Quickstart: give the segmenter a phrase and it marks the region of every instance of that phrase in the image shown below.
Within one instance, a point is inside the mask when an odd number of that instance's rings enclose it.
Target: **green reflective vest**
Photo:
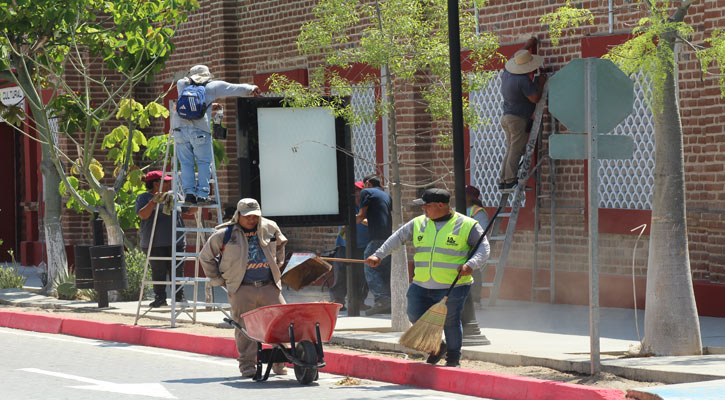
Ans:
[[[470,231],[477,222],[473,219],[456,212],[439,231],[436,231],[435,222],[422,215],[414,219],[413,244],[415,248],[414,263],[414,281],[423,282],[433,281],[440,284],[451,284],[457,275],[457,269],[468,260],[468,255],[470,248],[467,242]],[[460,277],[458,283],[469,283],[473,281],[472,275]]]

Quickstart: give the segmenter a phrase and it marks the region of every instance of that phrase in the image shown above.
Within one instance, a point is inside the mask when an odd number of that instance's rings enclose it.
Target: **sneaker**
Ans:
[[[215,205],[216,203],[217,202],[213,199],[209,197],[197,197],[196,200],[196,204],[201,205]]]
[[[434,365],[438,363],[443,357],[446,354],[447,348],[446,342],[442,340],[438,351],[436,354],[430,354],[427,359],[426,363]]]
[[[366,310],[366,316],[370,316],[380,314],[390,314],[391,312],[391,306],[390,304],[386,304],[376,303],[374,306]]]
[[[445,366],[448,367],[459,367],[460,365],[460,360],[458,359],[447,359],[446,362]]]
[[[339,310],[340,312],[347,311],[347,308],[344,304]]]
[[[176,302],[179,303],[187,302],[187,300],[183,294],[181,296],[177,296],[176,298]]]
[[[516,187],[518,182],[516,181],[511,181],[513,182],[503,183],[499,184],[499,191],[502,193],[510,193],[514,191]]]
[[[256,367],[252,366],[248,367],[246,367],[240,368],[240,370],[242,377],[245,377],[250,378],[255,376],[256,374]]]
[[[186,194],[184,200],[185,203],[194,204],[198,203],[197,202],[197,197],[193,194]]]
[[[287,375],[288,371],[285,365],[285,363],[274,363],[272,367],[272,371],[277,375]]]
[[[149,305],[150,308],[156,308],[164,306],[167,306],[167,303],[165,299],[157,299],[152,302]]]

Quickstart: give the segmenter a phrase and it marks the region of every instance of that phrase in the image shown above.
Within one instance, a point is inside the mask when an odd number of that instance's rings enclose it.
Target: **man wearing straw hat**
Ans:
[[[460,363],[462,340],[462,329],[461,316],[465,300],[469,293],[473,279],[471,275],[473,271],[482,267],[487,259],[490,251],[488,240],[484,237],[469,259],[468,254],[479,242],[484,230],[474,219],[453,211],[449,205],[450,193],[443,189],[432,188],[427,190],[413,203],[421,206],[424,214],[413,219],[394,232],[365,262],[372,267],[377,267],[384,257],[411,240],[415,248],[413,280],[406,295],[408,304],[407,311],[410,320],[413,324],[430,308],[443,299],[459,272],[461,275],[455,287],[451,290],[446,303],[447,311],[443,328],[446,341],[441,342],[438,352],[429,356],[426,362],[435,365],[445,354],[446,366],[457,367]]]
[[[532,122],[531,117],[534,112],[536,105],[541,98],[546,80],[546,75],[540,75],[535,84],[533,80],[534,73],[543,63],[543,57],[529,53],[537,43],[537,39],[532,37],[526,43],[505,65],[505,69],[501,77],[501,92],[504,100],[503,109],[503,115],[500,122],[506,136],[506,144],[507,150],[503,160],[500,177],[499,190],[505,193],[513,191],[517,184],[517,176],[519,161],[524,152]]]
[[[206,242],[199,256],[199,261],[212,286],[226,286],[233,319],[244,328],[244,322],[240,319],[241,314],[263,306],[286,303],[281,293],[281,267],[285,258],[285,247],[287,240],[275,222],[262,217],[261,208],[256,199],[244,198],[238,202],[236,212],[231,220],[216,227],[217,231]],[[256,372],[255,360],[257,347],[255,342],[248,340],[239,330],[235,330],[235,337],[238,354],[239,369],[243,377],[253,377]],[[274,363],[272,370],[277,374],[286,375],[287,371],[283,363]],[[225,244],[225,234],[229,238]]]

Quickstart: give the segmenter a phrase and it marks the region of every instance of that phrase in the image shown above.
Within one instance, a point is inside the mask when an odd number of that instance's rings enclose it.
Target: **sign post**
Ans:
[[[581,135],[552,135],[549,145],[551,158],[568,159],[579,159],[585,153],[588,165],[588,215],[589,249],[588,253],[589,269],[590,347],[590,371],[593,376],[600,372],[599,294],[598,249],[599,160],[605,158],[627,159],[633,156],[633,139],[629,136],[600,135],[610,131],[632,112],[634,94],[632,81],[610,61],[592,58],[574,60],[553,76],[550,82],[549,108],[552,114],[564,124],[571,132],[586,132],[586,142],[581,140]],[[600,149],[600,141],[606,141],[609,146]]]

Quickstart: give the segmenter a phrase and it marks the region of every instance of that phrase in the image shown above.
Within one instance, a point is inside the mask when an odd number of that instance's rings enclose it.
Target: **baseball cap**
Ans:
[[[161,179],[162,175],[164,176],[164,181],[170,181],[172,180],[172,176],[168,173],[165,175],[163,175],[162,171],[158,170],[153,170],[155,171],[150,171],[144,176],[143,181],[146,182],[151,182],[156,181]]]
[[[479,189],[474,186],[468,185],[466,185],[465,188],[465,193],[477,199],[480,197],[480,193]]]
[[[241,216],[255,215],[260,216],[262,215],[261,210],[259,203],[255,199],[251,198],[245,198],[240,200],[237,204],[237,209],[236,213]]]
[[[422,205],[437,202],[445,203],[449,203],[450,199],[450,194],[447,190],[443,189],[435,188],[426,189],[420,198],[413,201],[413,205]]]
[[[361,181],[356,181],[354,184],[355,187],[359,189],[363,189],[364,187],[364,183]]]

